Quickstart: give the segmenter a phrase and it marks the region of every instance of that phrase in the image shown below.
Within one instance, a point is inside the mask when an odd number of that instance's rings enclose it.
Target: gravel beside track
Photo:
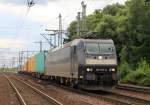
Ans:
[[[50,97],[48,95],[41,92],[39,92],[39,90],[34,87],[31,86],[26,83],[21,81],[9,76],[16,87],[19,91],[23,98],[27,104],[28,105],[63,105],[63,104],[55,102],[54,100],[50,99]]]
[[[4,76],[9,82],[11,86],[14,90],[16,93],[18,99],[21,104],[22,105],[27,105],[25,101],[21,95],[16,87],[10,79],[5,75]]]
[[[52,84],[51,83],[40,80],[27,76],[19,76],[19,75],[16,77],[27,82],[30,84],[31,84],[39,89],[40,89],[53,97],[61,102],[65,105],[150,105],[150,101],[149,100],[145,100],[140,98],[140,99],[136,97],[130,96],[131,93],[127,92],[124,94],[119,91],[113,92],[115,91],[109,91],[105,92],[108,94],[104,94],[98,93],[98,94],[86,92],[84,91],[74,89],[67,87],[64,88],[63,86],[59,87]]]
[[[150,95],[150,87],[138,86],[125,84],[118,84],[116,87],[116,89],[128,90],[129,91],[137,92]]]
[[[150,100],[150,94],[143,92],[136,91],[128,89],[120,88],[115,88],[114,91],[119,92],[121,94],[134,97],[146,100]]]
[[[46,92],[48,92],[46,93],[52,96],[58,100],[61,100],[59,101],[63,102],[64,105],[116,105],[116,104],[105,100],[102,98],[90,96],[86,95],[88,94],[84,94],[76,92],[75,92],[65,89],[52,85],[47,85],[44,83],[43,85],[43,81],[35,79],[34,80],[31,78],[27,76],[19,76],[19,78],[24,80],[25,81],[26,81],[40,89],[41,89]]]
[[[117,91],[106,91],[109,93],[108,97],[111,97],[115,99],[122,100],[123,100],[131,105],[150,105],[150,100],[148,100],[141,98],[134,97],[129,95],[130,94],[129,93],[124,94],[120,93],[120,91],[115,92]],[[127,95],[125,94],[129,94]]]
[[[7,79],[4,77],[3,73],[0,73],[0,105],[21,105],[20,101],[19,101],[16,93],[9,83]]]

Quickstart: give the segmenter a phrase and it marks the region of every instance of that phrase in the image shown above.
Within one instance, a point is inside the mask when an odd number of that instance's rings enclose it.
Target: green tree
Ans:
[[[132,0],[126,3],[126,4],[128,7],[128,18],[129,22],[128,20],[129,33],[128,33],[130,37],[128,38],[130,38],[131,56],[129,62],[138,62],[140,59],[145,57],[148,60],[150,60],[150,47],[147,46],[150,46],[150,17],[149,19],[150,15],[150,3],[145,3],[145,1],[143,0]]]
[[[70,40],[72,40],[76,38],[77,36],[77,21],[73,21],[70,25],[68,29],[67,29],[69,33],[69,36],[68,36]]]
[[[127,64],[128,62],[132,68],[134,68],[139,64],[137,63],[140,59],[145,57],[148,62],[150,63],[150,36],[150,18],[149,20],[150,14],[150,2],[145,2],[145,0],[130,0],[125,3],[125,5],[115,4],[106,6],[103,10],[95,10],[95,12],[86,17],[87,25],[87,27],[90,32],[94,31],[99,33],[96,36],[96,38],[100,38],[113,39],[115,43],[117,51],[117,52],[121,60],[122,61],[126,60]],[[81,36],[78,36],[76,32],[77,28],[77,22],[73,21],[68,29],[70,34],[69,33],[69,38],[72,40],[76,38],[80,38]],[[81,37],[84,38],[84,35]]]

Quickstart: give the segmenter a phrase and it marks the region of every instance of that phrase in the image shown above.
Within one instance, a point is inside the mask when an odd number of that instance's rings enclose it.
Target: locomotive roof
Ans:
[[[67,47],[76,45],[81,42],[94,42],[103,43],[107,43],[114,44],[112,39],[76,39],[70,42],[57,47],[49,51],[54,52],[60,49]]]
[[[113,45],[113,40],[111,39],[77,39],[73,40],[73,43],[79,43],[80,41],[85,42],[93,42],[106,43],[112,43]]]

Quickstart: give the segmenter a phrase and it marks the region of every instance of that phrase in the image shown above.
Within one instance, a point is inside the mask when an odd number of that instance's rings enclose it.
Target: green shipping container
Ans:
[[[48,51],[43,51],[35,55],[36,62],[35,65],[35,71],[39,73],[44,73],[45,69],[45,60],[47,52]]]

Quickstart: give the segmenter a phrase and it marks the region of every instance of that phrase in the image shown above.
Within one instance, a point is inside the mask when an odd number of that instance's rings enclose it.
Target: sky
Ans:
[[[6,60],[4,63],[3,59],[14,59],[13,57],[19,58],[18,57],[18,55],[19,51],[23,51],[27,50],[38,51],[39,49],[39,44],[33,42],[37,42],[41,40],[46,43],[46,41],[40,34],[49,32],[45,32],[45,29],[58,29],[58,15],[61,14],[62,16],[62,21],[63,29],[66,30],[70,23],[72,21],[76,19],[77,12],[81,11],[81,4],[82,0],[34,0],[35,4],[33,7],[29,8],[27,6],[27,1],[29,0],[0,0],[0,66],[4,64],[5,63],[10,62]],[[124,4],[126,0],[84,0],[84,1],[87,6],[87,15],[88,15],[95,11],[95,9],[101,9],[110,4],[117,3]],[[43,49],[49,49],[49,45],[45,43],[43,46]]]

